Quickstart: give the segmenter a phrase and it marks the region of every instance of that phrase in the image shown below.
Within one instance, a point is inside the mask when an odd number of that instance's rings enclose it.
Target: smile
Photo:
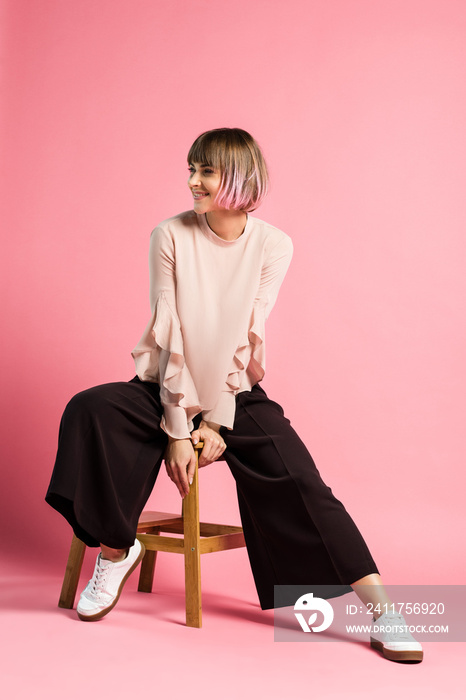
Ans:
[[[192,192],[193,196],[194,199],[198,200],[203,198],[209,196],[208,193],[200,193]]]

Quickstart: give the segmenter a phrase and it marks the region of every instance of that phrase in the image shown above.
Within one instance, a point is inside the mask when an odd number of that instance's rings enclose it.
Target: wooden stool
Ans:
[[[186,626],[201,628],[202,622],[200,554],[222,551],[246,546],[242,527],[199,522],[198,459],[204,443],[199,443],[195,447],[196,461],[194,477],[189,493],[183,500],[182,515],[162,512],[148,511],[143,512],[138,523],[137,537],[145,546],[146,552],[141,564],[138,591],[151,592],[152,588],[157,551],[184,554],[185,568]],[[58,605],[63,608],[73,608],[86,547],[83,542],[73,535],[70,551]],[[160,532],[184,535],[180,537],[163,536]]]

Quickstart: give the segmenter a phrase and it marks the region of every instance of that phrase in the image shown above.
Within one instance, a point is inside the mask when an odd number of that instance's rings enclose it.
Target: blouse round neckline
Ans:
[[[197,220],[202,231],[207,238],[218,245],[226,247],[233,246],[246,238],[250,231],[252,223],[251,217],[247,214],[247,221],[244,230],[240,236],[233,240],[226,240],[217,235],[209,226],[206,218],[206,214],[196,214]]]

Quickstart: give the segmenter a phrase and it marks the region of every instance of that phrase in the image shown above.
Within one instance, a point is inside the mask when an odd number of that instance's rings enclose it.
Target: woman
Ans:
[[[259,205],[267,192],[268,176],[263,154],[254,139],[242,129],[218,129],[199,135],[188,153],[189,185],[194,209],[162,222],[152,233],[150,247],[150,286],[152,317],[133,354],[138,375],[131,381],[103,385],[80,393],[69,402],[62,419],[56,464],[46,500],[69,520],[77,536],[89,546],[101,546],[94,574],[80,598],[77,610],[81,620],[99,620],[116,605],[124,583],[143,557],[143,547],[135,537],[138,518],[152,490],[163,458],[169,475],[183,497],[188,493],[195,462],[193,445],[203,440],[200,467],[224,457],[236,481],[242,523],[252,569],[262,609],[274,607],[274,585],[301,584],[305,586],[329,584],[332,596],[354,589],[366,605],[378,606],[378,623],[403,620],[400,616],[387,617],[392,605],[384,590],[375,563],[359,531],[345,509],[322,480],[309,453],[284,416],[282,408],[269,399],[259,384],[265,369],[264,323],[274,304],[292,256],[291,239],[281,231],[249,215]],[[395,637],[373,631],[370,642],[390,658],[398,660],[422,660],[422,647],[409,635]]]

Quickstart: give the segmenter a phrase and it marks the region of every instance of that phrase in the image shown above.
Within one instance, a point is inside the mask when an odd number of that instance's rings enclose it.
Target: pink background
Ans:
[[[149,317],[147,260],[149,233],[160,220],[191,207],[185,159],[190,144],[201,131],[220,126],[239,126],[251,132],[262,145],[271,170],[272,193],[256,215],[283,229],[294,239],[295,257],[268,325],[268,369],[263,388],[280,403],[312,453],[324,478],[357,521],[387,583],[466,583],[464,493],[466,484],[464,443],[466,256],[465,228],[466,110],[466,6],[462,0],[253,0],[222,1],[202,0],[2,0],[3,246],[1,278],[3,319],[1,528],[5,569],[13,582],[21,569],[54,576],[52,594],[58,589],[70,537],[69,527],[43,500],[54,458],[59,420],[66,401],[77,391],[102,382],[130,379],[134,374],[131,352]],[[201,472],[202,517],[239,523],[233,481],[224,463]],[[206,563],[206,587],[214,592],[234,580],[237,593],[257,602],[244,552],[224,554],[222,564]],[[176,489],[162,472],[149,504],[167,510],[180,506]],[[161,580],[179,579],[179,564],[166,557]]]

